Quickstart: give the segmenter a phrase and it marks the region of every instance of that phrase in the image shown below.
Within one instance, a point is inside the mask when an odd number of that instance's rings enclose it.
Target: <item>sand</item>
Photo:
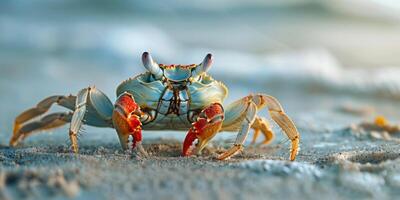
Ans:
[[[358,137],[350,128],[332,132],[317,132],[302,130],[301,150],[295,162],[287,161],[288,153],[288,143],[280,143],[264,147],[249,147],[242,153],[227,161],[217,161],[215,156],[229,146],[229,142],[218,140],[204,150],[203,155],[185,158],[180,156],[181,145],[178,140],[153,139],[146,141],[145,148],[151,155],[146,159],[131,152],[122,152],[117,143],[92,144],[82,139],[81,152],[78,156],[70,153],[68,145],[46,144],[46,140],[31,142],[20,148],[13,149],[3,145],[0,149],[0,199],[38,199],[51,198],[62,199],[66,198],[87,199],[91,198],[104,199],[270,199],[336,199],[371,198],[390,199],[400,194],[400,172],[398,168],[400,161],[399,145],[395,142]]]

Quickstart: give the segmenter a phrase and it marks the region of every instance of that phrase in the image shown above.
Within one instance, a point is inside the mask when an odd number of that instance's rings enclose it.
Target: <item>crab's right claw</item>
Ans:
[[[199,116],[196,122],[193,123],[193,127],[189,131],[184,141],[183,145],[182,156],[188,156],[198,154],[219,131],[221,129],[224,116],[224,111],[222,105],[218,103],[214,103],[202,111]],[[195,141],[199,141],[196,143]]]
[[[133,96],[128,93],[124,93],[119,96],[118,100],[116,101],[115,106],[112,117],[113,124],[118,134],[121,146],[123,150],[127,150],[129,148],[136,149],[142,154],[146,156],[147,154],[141,144],[142,140],[142,124],[140,118],[141,113],[140,108],[134,100]],[[130,135],[133,139],[131,148],[128,146],[129,142]]]
[[[193,126],[189,131],[185,138],[183,145],[183,150],[182,155],[185,156],[195,155],[199,153],[207,144],[214,136],[218,131],[222,123],[218,122],[214,124],[209,124],[205,118],[202,118],[193,124]]]

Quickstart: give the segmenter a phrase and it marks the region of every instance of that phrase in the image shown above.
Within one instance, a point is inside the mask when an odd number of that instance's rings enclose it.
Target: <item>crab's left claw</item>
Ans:
[[[192,127],[187,134],[183,144],[183,153],[182,151],[183,156],[188,156],[198,154],[208,143],[220,130],[222,126],[222,123],[224,119],[224,111],[222,105],[218,103],[214,103],[202,111],[199,116],[196,122],[194,122]],[[197,140],[197,143],[194,142]]]

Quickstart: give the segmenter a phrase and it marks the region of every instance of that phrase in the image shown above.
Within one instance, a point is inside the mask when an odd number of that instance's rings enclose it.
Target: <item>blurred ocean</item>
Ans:
[[[214,53],[215,61],[210,73],[217,79],[226,83],[230,89],[229,102],[253,92],[266,92],[279,98],[290,115],[302,126],[307,126],[317,118],[323,119],[324,111],[334,109],[340,104],[358,99],[358,103],[376,106],[395,118],[399,118],[391,107],[385,108],[385,104],[395,102],[400,99],[400,28],[400,4],[389,0],[346,0],[328,1],[306,0],[253,0],[215,1],[211,0],[195,1],[140,1],[38,0],[2,0],[0,4],[0,119],[0,144],[6,144],[11,134],[13,120],[18,113],[34,105],[44,97],[55,94],[74,94],[82,88],[93,85],[108,94],[111,100],[115,100],[115,89],[121,81],[144,71],[140,59],[142,51],[150,51],[158,63],[179,63],[184,64],[199,63],[208,52]],[[343,117],[343,124],[349,122]]]

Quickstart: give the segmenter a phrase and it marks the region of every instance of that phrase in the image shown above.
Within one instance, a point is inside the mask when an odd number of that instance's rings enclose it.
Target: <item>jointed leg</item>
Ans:
[[[254,129],[253,137],[252,140],[251,145],[254,145],[256,142],[259,135],[261,131],[259,130]]]
[[[237,127],[237,124],[240,124],[238,134],[234,144],[232,147],[218,157],[218,159],[223,160],[227,159],[239,152],[243,149],[243,145],[247,137],[249,130],[255,119],[257,111],[257,105],[249,99],[245,98],[234,103],[229,106],[227,110],[227,115],[235,119],[231,125],[232,121],[228,121],[224,122],[225,130],[229,130],[229,129]],[[240,123],[237,123],[238,118]]]
[[[258,94],[253,96],[253,101],[258,105],[256,106],[260,109],[266,106],[272,119],[274,120],[285,133],[291,141],[291,145],[290,158],[291,161],[295,160],[296,156],[298,153],[299,144],[300,140],[300,135],[295,125],[291,119],[286,114],[277,99],[271,96],[263,94]]]
[[[83,123],[83,121],[86,111],[86,106],[88,98],[89,93],[91,88],[85,88],[79,92],[77,96],[75,110],[74,110],[69,130],[69,136],[70,138],[72,151],[77,154],[79,150],[77,136],[80,129]]]
[[[13,135],[10,141],[10,146],[15,146],[19,143],[21,138],[25,138],[24,133],[33,131],[38,130],[44,130],[47,128],[41,128],[47,126],[47,123],[54,124],[52,125],[55,129],[54,123],[52,123],[52,119],[56,119],[55,115],[51,115],[47,118],[45,117],[34,125],[30,125],[21,131],[21,128],[24,127],[24,124],[32,119],[41,115],[48,111],[53,104],[57,104],[61,106],[69,109],[74,110],[75,101],[76,97],[71,95],[69,96],[62,96],[58,95],[56,96],[52,96],[45,99],[38,103],[36,107],[27,110],[22,113],[16,117],[14,124]],[[41,125],[37,124],[41,122]],[[64,117],[59,117],[62,118]]]
[[[254,129],[254,133],[253,138],[251,144],[255,144],[255,143],[260,132],[262,132],[265,138],[263,139],[265,140],[261,142],[260,145],[264,145],[268,144],[273,141],[274,137],[274,134],[270,126],[270,125],[266,119],[260,117],[256,117],[253,124],[252,124],[251,128]]]
[[[229,105],[227,110],[226,119],[223,125],[223,130],[228,131],[234,131],[239,130],[238,136],[234,146],[218,158],[223,159],[228,158],[241,149],[248,132],[248,128],[245,127],[252,125],[255,130],[255,138],[259,133],[260,130],[266,137],[265,143],[269,143],[273,137],[273,133],[269,127],[267,122],[261,119],[257,119],[253,122],[248,125],[248,119],[250,119],[250,115],[254,112],[251,111],[255,109],[254,113],[263,108],[267,106],[271,117],[283,130],[290,139],[292,144],[290,156],[290,160],[294,160],[298,152],[298,148],[299,144],[300,136],[297,129],[292,121],[284,112],[281,106],[277,100],[274,97],[266,95],[260,94],[256,95],[250,95]],[[248,107],[252,104],[256,107],[249,111],[248,112]],[[244,118],[242,117],[247,116]]]
[[[187,134],[183,144],[183,148],[182,152],[183,156],[187,156],[197,154],[201,152],[201,151],[207,144],[220,130],[222,126],[222,123],[224,119],[224,110],[221,104],[215,103],[202,110],[198,117],[196,122],[193,123],[193,127],[189,130]],[[198,142],[197,144],[193,144],[197,138]]]
[[[22,140],[29,136],[33,133],[39,131],[59,127],[71,121],[71,124],[69,132],[73,150],[76,154],[78,152],[77,135],[83,123],[94,126],[103,127],[112,127],[111,119],[111,115],[113,107],[112,104],[106,96],[101,92],[93,87],[87,88],[80,91],[77,96],[55,96],[49,97],[42,101],[34,108],[29,109],[18,116],[15,121],[14,132],[12,139],[11,137],[10,145],[15,146]],[[54,103],[74,111],[70,113],[55,113],[47,115],[37,121],[29,122],[32,119],[48,111]]]
[[[22,126],[18,131],[18,138],[14,139],[13,140],[12,146],[14,146],[20,142],[21,141],[22,141],[33,133],[39,131],[47,130],[55,128],[62,126],[71,121],[72,116],[72,112],[68,113],[56,113],[50,114],[45,116],[39,120],[28,123]]]
[[[69,135],[72,147],[73,153],[78,153],[78,140],[77,136],[81,127],[84,123],[90,125],[100,127],[112,127],[111,117],[113,108],[112,104],[105,94],[93,87],[89,87],[80,91],[77,96],[76,100],[76,104],[71,121],[69,131]]]

